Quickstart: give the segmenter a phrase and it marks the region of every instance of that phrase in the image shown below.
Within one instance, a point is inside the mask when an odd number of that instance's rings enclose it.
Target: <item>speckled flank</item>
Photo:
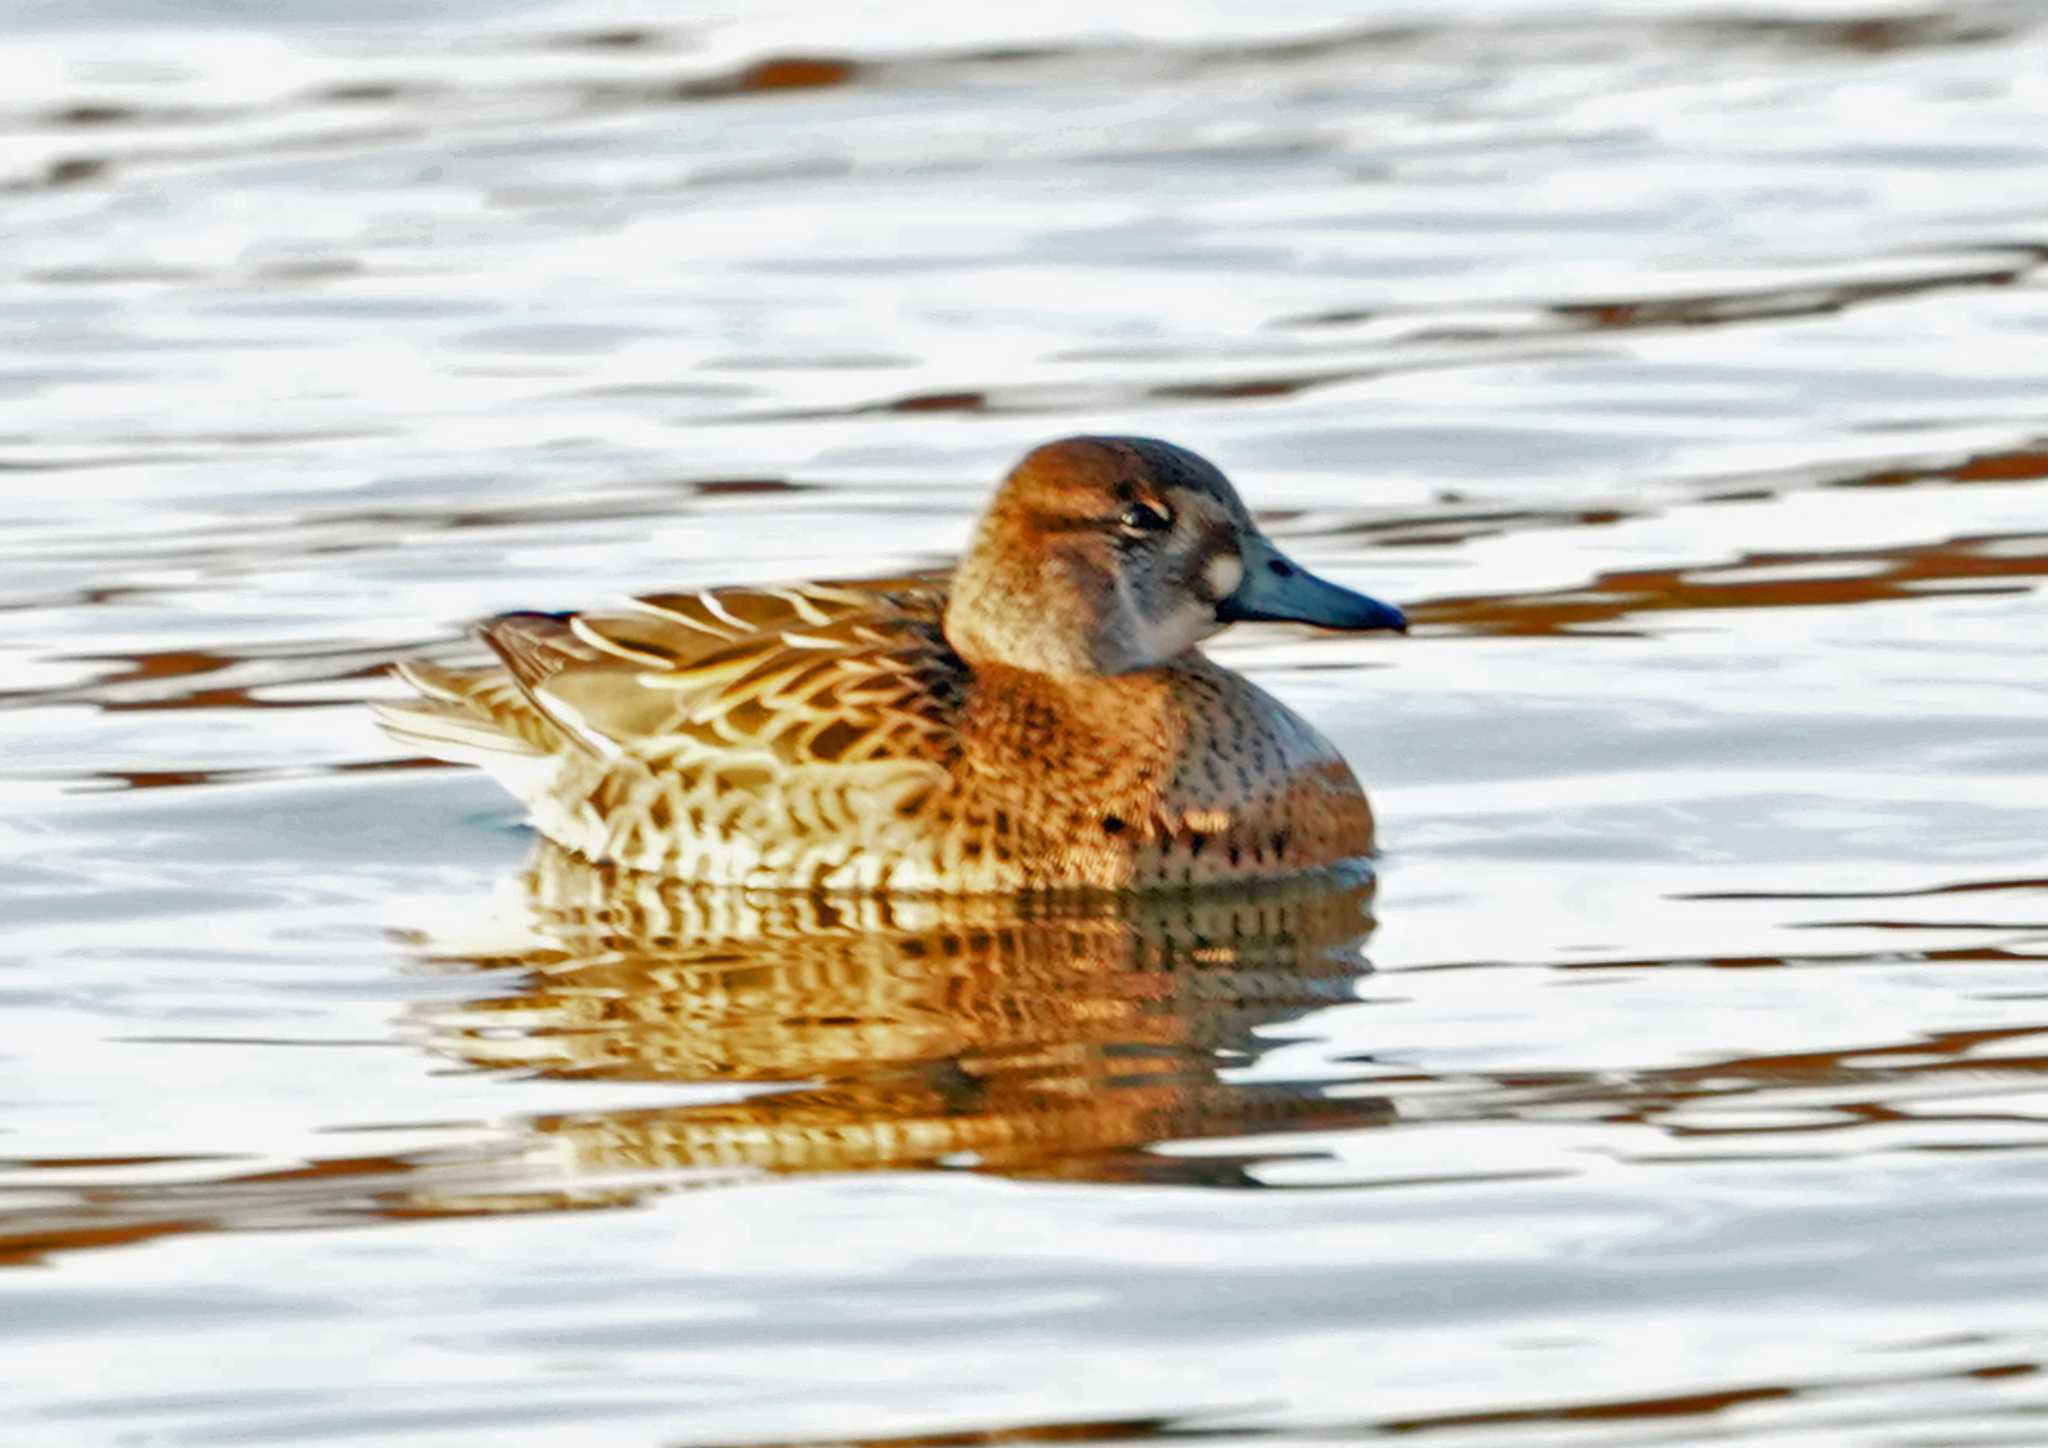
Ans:
[[[590,859],[706,884],[871,892],[997,892],[1168,887],[1297,873],[1368,855],[1374,842],[1371,812],[1350,768],[1310,726],[1257,687],[1179,643],[1170,657],[1119,671],[1057,662],[1128,644],[1095,642],[1135,595],[1138,621],[1191,604],[1188,584],[1132,584],[1134,544],[1088,520],[1135,505],[1130,459],[1083,454],[1084,466],[1047,469],[1056,507],[1012,477],[976,544],[983,574],[1028,576],[987,553],[1027,553],[1056,596],[1019,599],[1015,615],[961,626],[962,600],[943,575],[649,597],[613,614],[507,615],[482,630],[503,666],[469,671],[409,667],[422,701],[383,708],[387,728],[426,749],[484,764],[529,806],[543,834]],[[1231,580],[1242,573],[1231,539],[1250,523],[1218,474],[1197,488],[1150,487],[1141,496],[1167,520],[1134,519],[1163,579]],[[983,609],[996,594],[984,586],[970,601]]]

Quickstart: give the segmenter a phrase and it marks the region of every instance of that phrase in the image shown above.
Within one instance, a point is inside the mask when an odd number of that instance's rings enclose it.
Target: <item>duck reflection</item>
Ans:
[[[1384,1101],[1333,1097],[1313,1083],[1233,1079],[1290,1037],[1283,1027],[1320,1007],[1354,1000],[1372,922],[1370,877],[1304,879],[1172,897],[1049,901],[994,897],[830,900],[800,895],[715,893],[587,862],[544,844],[523,878],[530,937],[514,952],[438,957],[444,963],[525,968],[519,991],[428,1018],[435,1048],[478,1067],[520,1067],[555,1079],[742,1084],[769,1088],[734,1101],[541,1118],[530,1123],[558,1167],[583,1180],[705,1168],[801,1173],[957,1166],[1024,1177],[1251,1185],[1256,1164],[1295,1154],[1254,1141],[1238,1152],[1156,1153],[1155,1144],[1379,1124],[1392,1116]]]

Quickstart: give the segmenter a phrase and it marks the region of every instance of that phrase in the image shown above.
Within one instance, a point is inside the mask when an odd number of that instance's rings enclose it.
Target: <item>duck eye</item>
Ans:
[[[1128,536],[1142,536],[1167,530],[1172,524],[1172,516],[1165,508],[1145,502],[1134,502],[1125,507],[1116,517],[1116,527]]]

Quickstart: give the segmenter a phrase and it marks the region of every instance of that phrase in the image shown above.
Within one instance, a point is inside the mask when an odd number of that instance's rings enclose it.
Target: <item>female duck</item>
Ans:
[[[1302,571],[1259,532],[1226,477],[1196,454],[1150,438],[1079,437],[1044,445],[1026,456],[999,488],[954,574],[644,597],[613,613],[502,615],[480,629],[503,667],[400,666],[422,699],[375,706],[391,734],[436,756],[484,765],[529,807],[542,833],[590,859],[709,884],[858,891],[971,892],[1154,888],[1299,873],[1368,855],[1374,833],[1368,803],[1343,758],[1304,721],[1250,682],[1208,661],[1195,646],[1234,620],[1290,620],[1343,630],[1404,629],[1400,610]]]

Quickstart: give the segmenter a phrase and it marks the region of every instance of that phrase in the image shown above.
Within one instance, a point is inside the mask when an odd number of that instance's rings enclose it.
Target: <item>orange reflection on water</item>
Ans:
[[[1419,624],[1451,625],[1462,631],[1503,635],[1539,635],[1602,628],[1640,615],[1686,611],[1837,606],[1904,599],[1933,587],[1945,592],[2024,592],[2048,572],[2048,535],[2011,534],[1962,537],[1891,548],[1753,552],[1725,565],[1605,571],[1586,584],[1543,592],[1441,598],[1410,608],[1410,618]]]
[[[1301,879],[1253,889],[1149,898],[829,898],[794,894],[715,892],[592,866],[543,842],[523,876],[506,946],[415,943],[437,971],[475,970],[493,988],[516,968],[517,986],[459,1007],[419,1008],[411,1018],[433,1050],[476,1068],[572,1080],[770,1087],[738,1101],[540,1116],[477,1149],[322,1159],[289,1168],[154,1185],[54,1189],[57,1202],[0,1216],[0,1265],[29,1265],[52,1254],[186,1232],[629,1205],[655,1192],[777,1174],[947,1168],[1072,1180],[1255,1186],[1257,1165],[1302,1154],[1265,1139],[1283,1133],[1379,1126],[1393,1117],[1381,1098],[1330,1094],[1318,1083],[1236,1079],[1289,1037],[1284,1026],[1324,1006],[1354,1001],[1372,921],[1370,876]],[[1181,1155],[1158,1146],[1243,1137],[1242,1149]],[[464,934],[475,934],[474,910],[458,910]]]
[[[435,1048],[481,1067],[518,1067],[563,1079],[804,1084],[733,1103],[545,1118],[532,1127],[579,1174],[710,1166],[790,1173],[965,1165],[1001,1173],[1095,1179],[1234,1179],[1266,1149],[1227,1162],[1148,1155],[1153,1143],[1379,1123],[1388,1116],[1381,1102],[1330,1099],[1317,1090],[1229,1081],[1223,1068],[1250,1065],[1274,1043],[1262,1032],[1323,1005],[1350,1000],[1364,966],[1356,951],[1371,928],[1369,879],[1301,881],[1255,892],[1066,903],[992,898],[830,901],[809,896],[716,893],[595,867],[543,846],[527,878],[534,937],[523,954],[478,962],[529,971],[521,990],[427,1018]]]

